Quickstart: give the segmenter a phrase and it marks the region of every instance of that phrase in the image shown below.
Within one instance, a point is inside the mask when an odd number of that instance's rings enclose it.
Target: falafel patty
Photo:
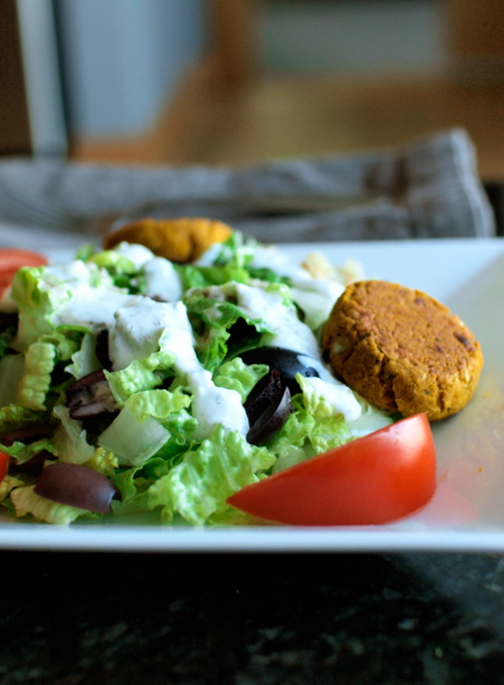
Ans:
[[[215,243],[227,240],[232,234],[232,228],[221,221],[202,218],[189,218],[159,219],[147,217],[127,224],[108,234],[104,238],[104,249],[111,249],[123,241],[145,245],[155,254],[177,263],[189,263],[195,261],[209,248]]]
[[[425,293],[385,281],[369,280],[350,284],[335,304],[322,332],[322,349],[335,374],[349,386],[372,404],[392,414],[398,412],[405,417],[424,412],[431,421],[442,419],[458,412],[471,398],[478,383],[483,361],[480,345],[471,332],[449,309]]]

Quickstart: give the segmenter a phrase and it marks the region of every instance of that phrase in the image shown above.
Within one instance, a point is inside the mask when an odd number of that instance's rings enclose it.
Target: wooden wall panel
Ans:
[[[452,37],[452,46],[456,56],[472,58],[495,57],[504,58],[504,0],[449,0],[449,27]]]
[[[0,154],[23,154],[31,152],[31,145],[27,103],[25,89],[16,5],[15,0],[2,0],[0,30]]]

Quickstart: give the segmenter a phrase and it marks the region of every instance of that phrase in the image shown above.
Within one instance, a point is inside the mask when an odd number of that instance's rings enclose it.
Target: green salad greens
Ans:
[[[10,456],[10,469],[0,485],[1,502],[16,517],[59,524],[146,511],[158,512],[160,521],[199,526],[234,521],[225,499],[246,485],[389,424],[391,420],[334,378],[322,360],[319,343],[321,328],[345,284],[333,279],[316,278],[276,248],[265,246],[236,233],[225,243],[213,246],[198,262],[182,266],[156,256],[143,245],[122,243],[112,250],[85,247],[70,261],[20,269],[0,304],[0,451]]]

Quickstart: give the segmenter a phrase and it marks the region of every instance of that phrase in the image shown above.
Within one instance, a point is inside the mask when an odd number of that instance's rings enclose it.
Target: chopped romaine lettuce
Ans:
[[[38,521],[54,524],[65,525],[74,521],[79,517],[89,514],[86,510],[62,504],[57,503],[40,496],[34,492],[34,485],[13,488],[10,494],[10,498],[15,508],[16,517],[23,517],[30,514]]]
[[[255,364],[249,365],[245,364],[239,356],[230,361],[223,363],[219,368],[214,379],[215,385],[237,391],[240,395],[243,403],[245,401],[253,388],[257,383],[268,371],[269,367],[263,364]]]
[[[390,419],[336,380],[322,362],[318,343],[320,330],[343,286],[338,283],[315,278],[283,257],[281,251],[267,248],[235,231],[229,240],[210,249],[193,265],[177,265],[156,256],[144,246],[122,243],[111,251],[85,247],[71,263],[19,270],[12,283],[12,298],[19,315],[18,326],[0,334],[0,435],[39,424],[54,423],[52,437],[21,441],[1,447],[19,466],[44,450],[55,461],[83,464],[103,473],[120,488],[123,502],[113,502],[114,516],[131,509],[158,512],[165,522],[180,518],[192,525],[251,522],[230,512],[224,500],[242,487],[390,423]],[[244,405],[254,387],[270,370],[266,364],[245,364],[238,354],[260,346],[280,347],[310,358],[321,377],[295,376],[300,391],[292,397],[292,411],[286,423],[267,444],[259,447],[247,442],[250,418]],[[42,522],[67,524],[91,513],[47,500],[33,492],[33,478],[9,474],[0,485],[0,500],[19,517],[29,515]],[[69,386],[104,367],[104,376],[118,411],[102,410],[85,382],[71,396],[90,411],[82,421],[71,417]]]
[[[257,481],[261,475],[273,465],[275,459],[268,449],[251,445],[237,432],[226,432],[222,426],[217,426],[209,439],[203,441],[199,447],[186,453],[180,463],[175,466],[165,475],[155,481],[142,496],[140,504],[144,503],[145,508],[150,509],[161,507],[163,518],[169,521],[176,512],[193,525],[203,525],[214,514],[224,510],[226,498],[244,486]]]
[[[96,341],[95,336],[90,333],[85,333],[82,337],[81,347],[71,354],[71,363],[65,367],[65,371],[70,374],[77,380],[95,371],[99,370],[102,366],[96,354]]]
[[[112,393],[119,406],[123,406],[127,399],[133,394],[158,387],[170,374],[175,358],[173,354],[167,351],[162,350],[156,353],[153,353],[143,359],[134,360],[126,368],[116,371],[106,371],[105,373]]]
[[[181,438],[186,440],[195,431],[197,420],[185,411],[192,401],[192,397],[184,393],[180,386],[175,391],[163,390],[151,390],[138,392],[128,398],[119,414],[99,438],[100,445],[117,456],[121,464],[137,466],[142,464],[173,440],[180,443]]]

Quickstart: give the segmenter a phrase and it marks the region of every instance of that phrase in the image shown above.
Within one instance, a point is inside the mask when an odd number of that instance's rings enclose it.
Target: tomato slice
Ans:
[[[9,466],[10,462],[10,458],[9,455],[5,454],[4,452],[0,452],[0,483],[4,479],[8,471]]]
[[[23,266],[41,266],[45,265],[49,262],[46,257],[38,252],[28,250],[12,248],[0,248],[0,294],[9,286],[15,273]]]
[[[259,518],[274,522],[292,525],[314,526],[383,524],[403,517],[417,510],[430,500],[435,491],[437,462],[435,445],[430,426],[424,413],[407,418],[366,436],[354,440],[324,454],[320,455],[245,487],[227,499],[228,503],[240,510]]]

